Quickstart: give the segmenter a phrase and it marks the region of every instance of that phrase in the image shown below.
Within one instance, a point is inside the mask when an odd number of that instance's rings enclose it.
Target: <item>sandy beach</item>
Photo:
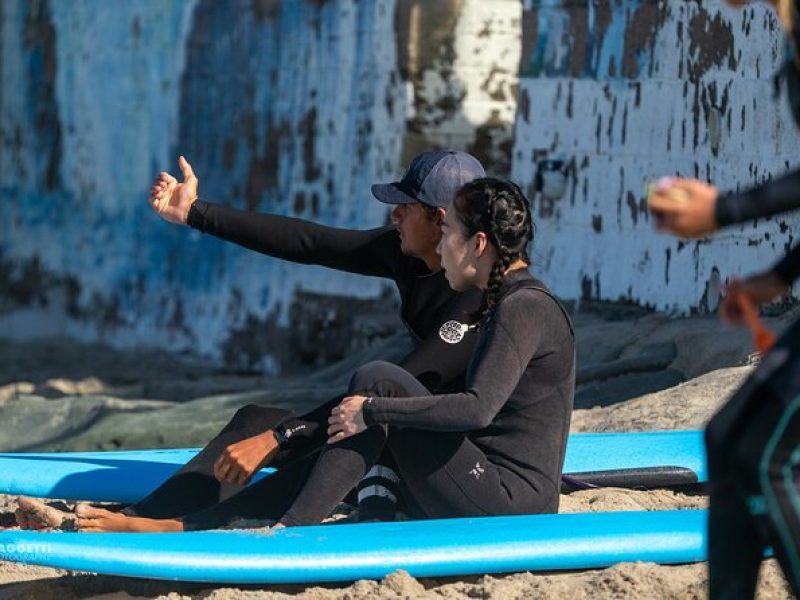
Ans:
[[[3,344],[0,353],[0,441],[6,450],[76,450],[199,445],[228,420],[235,407],[254,402],[291,406],[300,410],[326,398],[330,391],[342,386],[353,366],[377,357],[390,358],[403,350],[397,339],[388,339],[376,347],[309,376],[282,378],[237,375],[211,369],[207,365],[158,352],[114,350],[53,339]],[[715,318],[703,317],[674,319],[630,307],[586,307],[576,318],[579,347],[579,385],[572,431],[625,431],[700,428],[752,370],[754,361],[748,332],[723,328]],[[206,599],[253,598],[261,599],[472,598],[704,598],[707,579],[704,564],[667,566],[645,563],[620,564],[607,569],[564,573],[521,573],[440,579],[416,579],[400,571],[380,581],[360,581],[350,584],[300,586],[224,587],[99,576],[0,562],[0,598],[115,598]],[[607,488],[562,494],[560,512],[690,509],[707,506],[705,494]],[[789,598],[790,594],[775,561],[764,561],[758,593],[761,599]],[[0,525],[13,526],[13,498],[0,496]],[[766,323],[778,332],[796,316],[793,310]],[[158,432],[151,425],[158,418]]]

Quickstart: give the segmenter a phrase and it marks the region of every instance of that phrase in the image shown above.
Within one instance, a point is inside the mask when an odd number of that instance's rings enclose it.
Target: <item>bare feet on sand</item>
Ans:
[[[78,530],[84,532],[176,532],[183,531],[183,525],[180,520],[160,519],[153,519],[131,516],[84,504],[80,504],[75,508]]]
[[[24,529],[58,529],[66,531],[97,532],[166,532],[183,530],[182,522],[178,520],[162,520],[134,517],[85,504],[77,504],[73,512],[51,506],[38,499],[23,497],[19,497],[16,515],[18,524]]]
[[[23,529],[59,529],[73,532],[76,528],[76,520],[74,515],[68,511],[65,504],[63,510],[59,507],[49,505],[39,499],[24,497],[17,498],[18,507],[15,513],[18,525]]]

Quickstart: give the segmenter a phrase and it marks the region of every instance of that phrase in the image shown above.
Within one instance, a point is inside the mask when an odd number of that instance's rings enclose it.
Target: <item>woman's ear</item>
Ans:
[[[474,249],[476,257],[481,257],[486,251],[488,247],[489,243],[488,238],[484,232],[477,232],[474,237]]]

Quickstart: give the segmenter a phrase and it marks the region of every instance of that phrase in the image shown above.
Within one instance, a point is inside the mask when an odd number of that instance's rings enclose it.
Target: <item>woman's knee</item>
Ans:
[[[371,361],[358,368],[351,379],[350,388],[350,392],[369,390],[375,387],[381,382],[399,379],[412,376],[400,367],[392,363],[385,361]]]

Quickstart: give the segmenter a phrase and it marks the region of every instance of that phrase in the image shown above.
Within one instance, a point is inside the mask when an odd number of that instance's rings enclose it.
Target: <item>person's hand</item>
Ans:
[[[182,183],[167,172],[161,172],[152,187],[149,202],[156,212],[167,221],[178,224],[186,224],[188,217],[189,211],[198,196],[198,180],[186,158],[181,155],[178,162],[184,178]]]
[[[703,237],[719,228],[715,217],[715,210],[718,193],[717,187],[697,180],[673,178],[663,178],[653,188],[648,197],[648,206],[656,221],[657,229],[670,232],[681,237]]]
[[[725,324],[738,326],[746,325],[745,317],[736,296],[743,296],[750,300],[751,304],[756,307],[760,306],[788,293],[789,288],[772,270],[746,278],[742,280],[732,280],[727,284],[725,294],[720,303],[718,311],[720,318]]]
[[[271,429],[261,434],[243,440],[227,446],[215,463],[213,471],[215,478],[221,482],[225,482],[233,484],[244,485],[262,468],[270,463],[279,449],[277,440]]]
[[[364,421],[362,407],[367,398],[363,396],[357,396],[345,397],[340,404],[332,409],[329,419],[329,427],[327,431],[329,437],[328,442],[330,444],[336,443],[346,438],[357,434],[363,431],[367,428]]]

